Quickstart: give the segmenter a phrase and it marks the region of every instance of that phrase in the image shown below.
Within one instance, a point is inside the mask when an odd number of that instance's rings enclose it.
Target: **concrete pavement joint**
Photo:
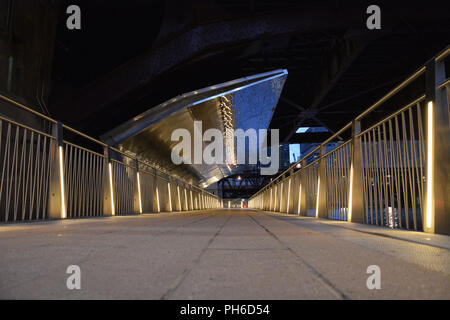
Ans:
[[[299,260],[310,270],[319,282],[323,284],[326,288],[336,296],[341,299],[348,300],[350,298],[333,285],[330,281],[326,278],[317,270],[302,258],[293,250],[273,233],[252,216],[248,215],[251,219],[271,236],[274,238],[292,254]]]
[[[178,288],[183,282],[186,278],[191,272],[193,268],[197,265],[204,254],[208,249],[211,244],[221,232],[225,226],[231,218],[231,215],[229,215],[225,222],[219,229],[209,240],[198,256],[193,262],[191,266],[189,268],[185,269],[181,276],[175,281],[174,285],[172,285],[160,299],[161,300],[167,300]]]

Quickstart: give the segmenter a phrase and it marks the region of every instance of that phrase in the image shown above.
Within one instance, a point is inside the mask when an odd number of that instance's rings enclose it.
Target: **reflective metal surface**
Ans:
[[[126,122],[103,135],[102,140],[111,145],[115,145],[131,153],[137,157],[149,161],[155,166],[171,174],[184,179],[189,182],[205,187],[225,177],[243,171],[243,165],[236,165],[236,153],[235,142],[231,131],[239,128],[245,130],[252,128],[256,130],[268,127],[285,81],[287,76],[287,70],[278,70],[235,80],[178,96],[157,106]],[[209,165],[204,163],[194,165],[194,121],[202,121],[202,133],[211,128],[219,129],[224,137],[224,159],[231,159],[230,163]],[[192,145],[192,164],[185,164],[177,165],[172,162],[171,156],[172,149],[179,141],[171,141],[171,135],[174,130],[182,128],[186,129],[191,133]],[[203,142],[203,149],[209,143]]]

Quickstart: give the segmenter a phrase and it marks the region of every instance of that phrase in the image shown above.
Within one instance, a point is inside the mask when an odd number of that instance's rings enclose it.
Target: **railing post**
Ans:
[[[285,183],[286,175],[283,175],[279,181],[279,210],[277,211],[282,212],[283,212],[283,205],[286,201],[286,190]]]
[[[307,214],[307,207],[306,198],[307,200],[306,194],[307,190],[306,189],[306,180],[305,171],[303,168],[306,164],[304,160],[300,162],[301,166],[299,173],[298,172],[299,178],[299,189],[298,193],[297,214],[301,216],[306,216]]]
[[[154,177],[153,182],[154,189],[153,187],[153,202],[152,211],[158,213],[161,211],[160,197],[159,193],[160,193],[158,182],[157,171],[155,167],[153,170]]]
[[[139,163],[137,159],[135,159],[135,163],[136,181],[134,193],[134,213],[142,214],[143,213],[142,206],[142,198],[140,180],[139,167]]]
[[[445,90],[439,89],[438,85],[446,80],[444,60],[437,61],[433,60],[426,64],[425,82],[426,80],[426,95],[425,116],[426,120],[425,131],[426,144],[425,161],[425,182],[423,226],[424,231],[430,233],[450,234],[450,208],[449,199],[450,195],[449,184],[450,175],[449,124],[448,103]]]
[[[293,189],[293,181],[294,177],[293,174],[293,170],[290,170],[289,173],[289,177],[287,183],[287,192],[286,213],[290,213],[291,211],[291,206],[293,195],[292,191]]]
[[[363,223],[364,221],[363,175],[363,166],[362,151],[361,138],[356,136],[361,132],[360,121],[355,120],[352,123],[351,152],[350,177],[348,195],[348,213],[347,217],[349,222],[354,222]]]
[[[48,217],[54,219],[62,219],[67,218],[67,214],[66,207],[67,199],[65,195],[64,170],[63,141],[63,130],[61,122],[52,124],[52,134],[55,139],[51,139],[50,150],[50,170],[49,189],[48,212]]]
[[[319,160],[318,175],[318,187],[316,209],[316,218],[328,218],[327,196],[326,169],[326,163],[324,159],[320,158]],[[320,157],[322,157],[326,152],[325,146],[320,146]]]
[[[103,216],[115,216],[114,199],[114,190],[113,177],[110,150],[108,146],[104,146],[104,174],[103,205]]]

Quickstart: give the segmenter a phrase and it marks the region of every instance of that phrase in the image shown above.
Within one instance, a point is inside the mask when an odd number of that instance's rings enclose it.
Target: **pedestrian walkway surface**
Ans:
[[[148,214],[144,215],[42,222],[0,226],[0,298],[5,299],[450,299],[450,237],[413,232],[391,230],[381,227],[376,227],[245,209],[220,209],[203,211]],[[81,289],[68,290],[66,282],[70,275],[65,272],[70,265],[79,265]],[[367,289],[367,280],[371,275],[366,272],[371,264],[380,267],[381,289]]]

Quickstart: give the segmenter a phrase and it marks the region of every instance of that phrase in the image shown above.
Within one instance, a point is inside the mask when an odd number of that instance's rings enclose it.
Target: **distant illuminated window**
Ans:
[[[328,132],[328,130],[324,127],[299,127],[296,131],[296,133],[301,133],[310,132],[314,133],[319,132]]]

